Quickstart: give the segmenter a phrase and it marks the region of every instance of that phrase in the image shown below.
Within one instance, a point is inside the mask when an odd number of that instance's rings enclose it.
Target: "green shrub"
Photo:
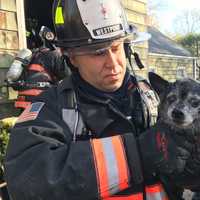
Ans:
[[[0,121],[0,181],[2,180],[3,176],[3,165],[4,157],[6,152],[6,148],[8,143],[9,137],[9,132],[10,126],[8,125],[4,125],[3,122]]]

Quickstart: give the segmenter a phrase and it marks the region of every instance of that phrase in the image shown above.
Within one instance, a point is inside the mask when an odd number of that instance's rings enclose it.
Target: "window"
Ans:
[[[196,76],[195,78],[200,81],[200,67],[196,67],[195,70],[196,68],[196,74],[195,72]]]
[[[8,98],[8,87],[5,86],[5,82],[4,82],[6,75],[6,73],[8,69],[6,68],[0,68],[0,102]]]
[[[5,101],[8,97],[8,88],[4,86],[5,84],[6,74],[10,66],[13,61],[14,56],[7,53],[1,53],[0,56],[0,102],[3,101]]]
[[[186,77],[187,75],[185,68],[185,67],[182,66],[178,66],[177,68],[176,75],[177,80],[178,79]]]

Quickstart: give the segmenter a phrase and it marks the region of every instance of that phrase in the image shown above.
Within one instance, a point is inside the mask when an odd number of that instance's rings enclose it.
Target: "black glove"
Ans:
[[[189,174],[187,175],[189,175],[193,176],[192,175],[196,176],[197,174],[199,177],[200,173],[200,145],[199,143],[195,143],[195,147],[190,157],[187,161],[185,168],[185,170],[183,170]],[[200,182],[200,177],[199,179],[199,184]]]
[[[140,135],[138,140],[143,163],[144,175],[149,178],[153,174],[157,174],[169,176],[174,175],[181,173],[184,169],[187,160],[190,156],[191,152],[193,148],[193,144],[188,141],[184,138],[184,134],[180,135],[174,134],[172,129],[170,129],[167,125],[158,122],[158,123]]]
[[[192,152],[191,155],[187,161],[184,168],[184,171],[181,172],[177,178],[176,178],[172,176],[171,180],[177,185],[181,185],[182,187],[190,189],[196,191],[200,191],[200,145],[199,143],[195,143],[195,147]]]

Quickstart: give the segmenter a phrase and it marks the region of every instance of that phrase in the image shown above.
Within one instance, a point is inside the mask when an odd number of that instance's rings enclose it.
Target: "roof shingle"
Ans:
[[[153,27],[148,27],[148,31],[151,35],[151,37],[149,41],[149,52],[152,53],[162,54],[178,56],[182,56],[191,57],[191,53],[183,47],[165,35],[155,28]]]

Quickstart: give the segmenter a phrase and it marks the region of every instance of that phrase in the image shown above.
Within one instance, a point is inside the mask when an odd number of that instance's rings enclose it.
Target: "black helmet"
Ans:
[[[128,25],[124,10],[121,5],[120,0],[55,0],[53,7],[53,18],[57,39],[57,46],[66,48],[70,48],[86,46],[114,40],[120,38],[128,36],[133,31],[131,26]]]

